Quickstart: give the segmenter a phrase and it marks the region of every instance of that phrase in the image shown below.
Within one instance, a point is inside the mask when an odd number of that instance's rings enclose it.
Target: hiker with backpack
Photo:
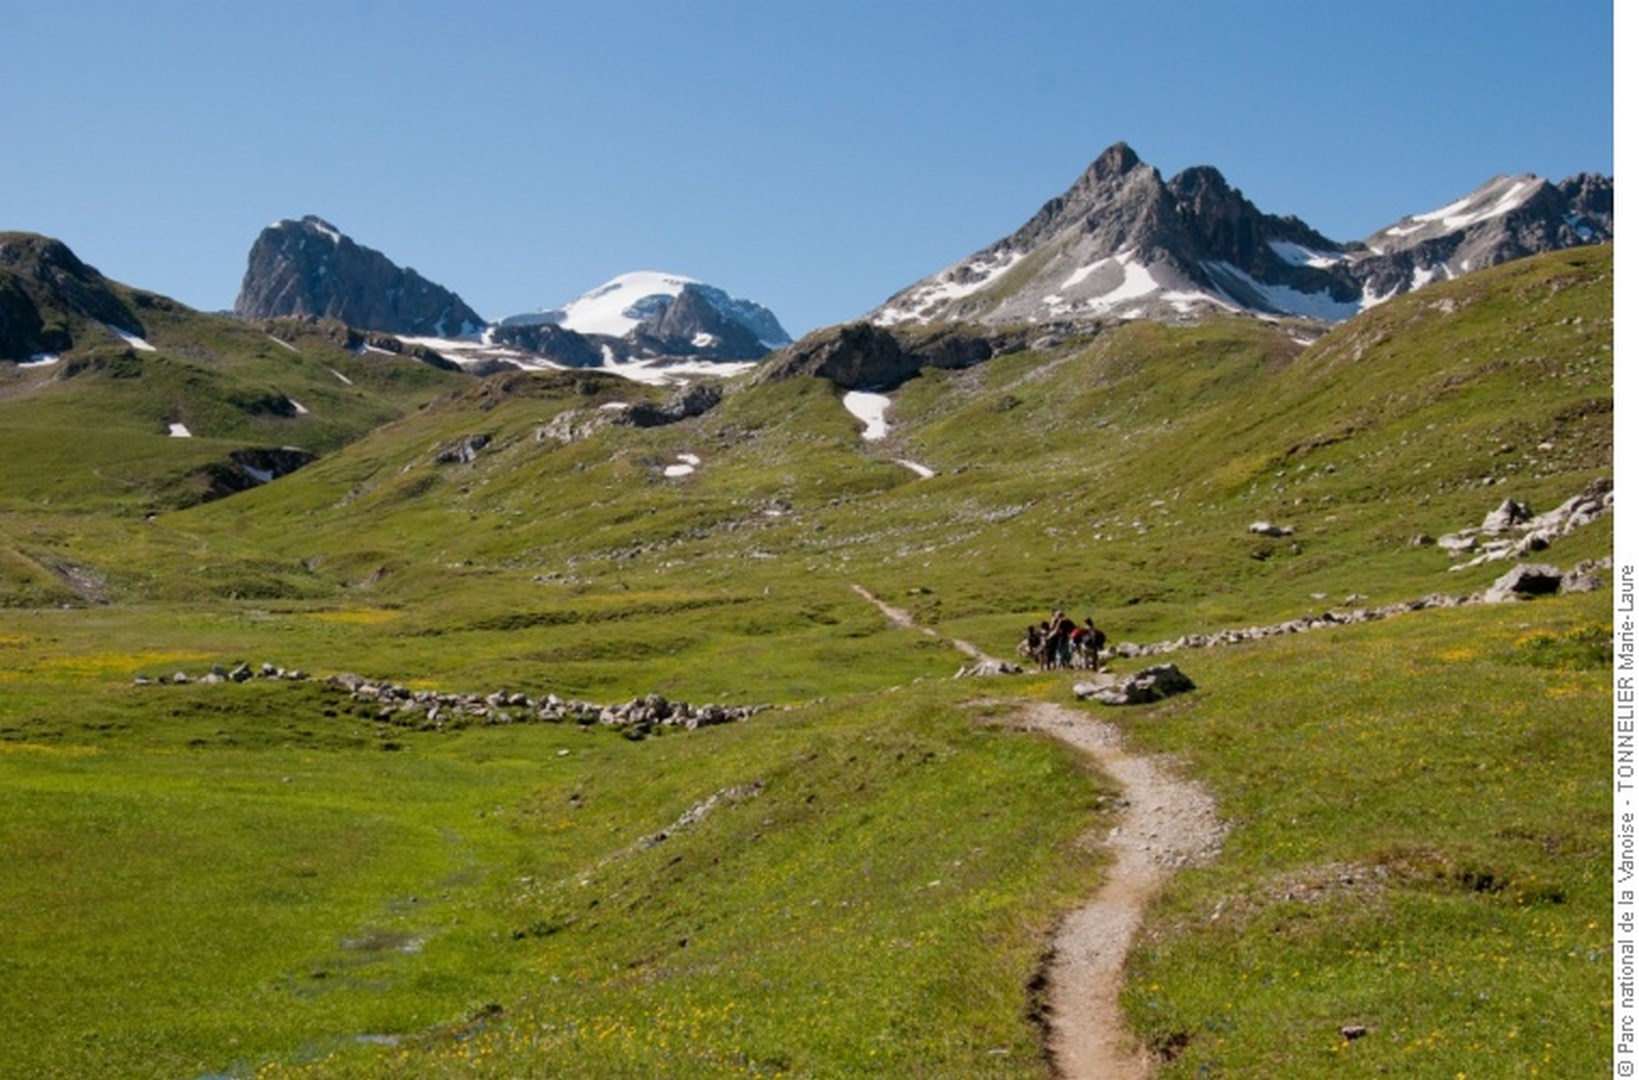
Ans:
[[[1087,616],[1084,625],[1076,627],[1070,634],[1075,654],[1082,658],[1082,662],[1079,666],[1085,667],[1095,672],[1099,671],[1100,653],[1107,640],[1105,633],[1096,627],[1091,616]]]

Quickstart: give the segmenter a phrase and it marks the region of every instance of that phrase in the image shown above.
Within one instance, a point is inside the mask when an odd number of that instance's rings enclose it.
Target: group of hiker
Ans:
[[[1020,655],[1035,662],[1041,671],[1059,668],[1084,668],[1099,671],[1099,654],[1106,642],[1106,634],[1096,627],[1090,615],[1079,626],[1061,610],[1055,610],[1050,619],[1027,627],[1025,639],[1017,646]]]

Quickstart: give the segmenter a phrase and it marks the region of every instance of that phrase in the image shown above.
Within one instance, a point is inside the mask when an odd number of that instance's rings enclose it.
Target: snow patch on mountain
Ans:
[[[136,334],[122,329],[112,324],[104,324],[108,330],[123,340],[129,345],[139,351],[157,351],[154,346]]]
[[[1415,234],[1432,225],[1447,233],[1465,228],[1477,222],[1503,216],[1522,205],[1545,182],[1534,178],[1513,178],[1507,189],[1499,195],[1490,186],[1436,210],[1413,216],[1407,220],[1414,224],[1392,226],[1386,231],[1391,235],[1399,236]]]
[[[1339,301],[1326,292],[1312,293],[1304,292],[1291,287],[1260,282],[1238,267],[1226,262],[1211,261],[1202,264],[1211,274],[1229,277],[1262,300],[1262,305],[1267,311],[1330,321],[1341,321],[1358,313],[1361,309],[1359,301]]]
[[[1318,251],[1300,244],[1287,241],[1271,240],[1267,245],[1276,256],[1292,266],[1305,266],[1323,269],[1337,265],[1345,261],[1346,257],[1342,252],[1330,251]]]
[[[845,409],[866,425],[861,437],[867,441],[876,441],[886,438],[889,430],[885,415],[891,403],[887,396],[879,393],[860,391],[850,391],[843,396],[842,403]]]
[[[878,324],[888,326],[911,321],[927,321],[930,312],[939,306],[971,295],[989,286],[1021,261],[1026,254],[1021,251],[1002,249],[982,253],[942,272],[926,285],[908,292],[899,303],[883,308],[874,319]]]
[[[637,327],[642,320],[655,312],[657,298],[673,299],[680,295],[685,285],[698,284],[694,279],[679,275],[652,271],[638,271],[620,275],[557,309],[540,313],[544,320],[579,333],[621,337]]]

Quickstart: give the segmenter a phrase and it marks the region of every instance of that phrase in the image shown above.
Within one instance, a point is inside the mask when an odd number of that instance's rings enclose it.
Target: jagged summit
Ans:
[[[1499,177],[1467,196],[1433,212],[1411,216],[1359,243],[1329,239],[1296,217],[1266,215],[1212,166],[1191,166],[1167,181],[1122,141],[1101,153],[1067,191],[1047,202],[1013,234],[896,294],[868,317],[882,325],[968,319],[988,324],[1142,318],[1181,319],[1216,310],[1339,321],[1393,295],[1524,255],[1610,239],[1615,232],[1610,179],[1580,174],[1557,185],[1529,175]]]
[[[379,251],[359,245],[322,218],[310,214],[299,220],[279,220],[262,231],[250,251],[247,270],[233,311],[243,319],[302,316],[335,318],[358,329],[410,335],[456,336],[478,332],[485,323],[458,295],[421,277],[414,269],[399,267]]]

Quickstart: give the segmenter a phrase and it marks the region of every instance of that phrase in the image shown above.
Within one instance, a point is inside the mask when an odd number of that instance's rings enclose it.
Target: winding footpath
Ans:
[[[1119,1000],[1125,960],[1139,928],[1145,907],[1176,870],[1211,858],[1227,830],[1216,814],[1214,802],[1202,787],[1174,776],[1156,759],[1128,752],[1117,728],[1069,707],[1043,702],[1022,703],[1013,723],[1020,729],[1049,735],[1085,754],[1121,786],[1123,808],[1119,824],[1101,837],[1096,830],[1082,841],[1107,847],[1116,854],[1103,885],[1086,904],[1067,915],[1056,931],[1046,972],[1051,1054],[1058,1074],[1070,1080],[1126,1080],[1148,1076],[1148,1059],[1127,1028]]]
[[[1116,856],[1100,889],[1083,905],[1067,915],[1056,930],[1046,968],[1049,1052],[1057,1075],[1068,1080],[1135,1080],[1149,1075],[1150,1061],[1127,1027],[1119,1000],[1125,962],[1148,904],[1171,875],[1184,867],[1211,859],[1227,831],[1209,794],[1200,786],[1174,776],[1159,760],[1128,752],[1118,728],[1076,709],[1047,702],[1018,702],[1008,721],[1017,730],[1039,733],[1060,740],[1088,757],[1121,787],[1119,823],[1105,834],[1096,829],[1082,838],[1082,843],[1109,848]],[[887,605],[857,584],[853,590],[873,604],[897,627],[917,628],[909,612]],[[967,642],[944,638],[967,657],[982,662],[994,660]],[[921,632],[937,638],[941,636],[925,626]]]

